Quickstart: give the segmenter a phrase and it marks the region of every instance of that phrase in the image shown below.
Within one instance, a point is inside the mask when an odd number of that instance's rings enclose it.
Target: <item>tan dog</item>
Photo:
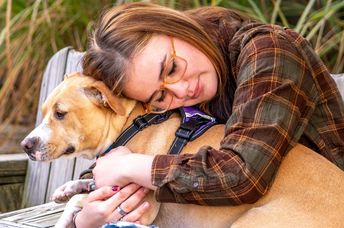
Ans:
[[[344,201],[344,172],[321,156],[301,145],[296,145],[288,154],[281,165],[271,189],[264,197],[254,204],[235,206],[205,206],[164,203],[160,204],[151,199],[152,209],[141,222],[145,224],[154,224],[163,228],[172,227],[232,227],[343,227]],[[50,160],[65,156],[71,157],[84,156],[91,158],[105,150],[127,126],[131,124],[133,119],[144,112],[140,104],[128,99],[113,96],[111,92],[103,83],[79,74],[75,74],[66,78],[49,96],[43,106],[43,112],[44,118],[41,124],[35,129],[23,140],[22,145],[32,160]],[[155,154],[168,150],[180,121],[179,116],[175,115],[168,120],[160,124],[151,126],[137,134],[127,145],[133,151],[146,151]],[[218,148],[224,132],[224,125],[217,125],[193,142],[188,144],[184,150],[190,153],[196,152],[206,141],[208,145]],[[86,188],[90,180],[83,181],[77,180],[69,182],[57,189],[54,198],[62,201]],[[57,224],[58,227],[66,227],[70,225],[72,212],[81,208],[84,196],[76,195],[67,205],[64,213]]]

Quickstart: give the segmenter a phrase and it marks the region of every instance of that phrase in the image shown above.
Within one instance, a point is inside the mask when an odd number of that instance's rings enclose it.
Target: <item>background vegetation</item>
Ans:
[[[0,0],[0,132],[4,131],[6,126],[26,126],[30,129],[34,124],[37,108],[41,78],[45,67],[49,59],[55,52],[64,47],[71,46],[80,51],[84,51],[87,41],[87,37],[96,19],[104,8],[132,1],[120,0],[84,0],[80,1],[66,0]],[[313,45],[316,51],[326,64],[332,73],[344,72],[344,0],[312,0],[308,1],[284,0],[236,0],[152,0],[152,2],[183,10],[206,5],[217,5],[239,10],[268,23],[278,24],[294,29],[306,37]]]

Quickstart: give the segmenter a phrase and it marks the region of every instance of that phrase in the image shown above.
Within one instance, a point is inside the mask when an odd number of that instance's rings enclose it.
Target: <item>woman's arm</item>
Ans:
[[[93,176],[95,180],[97,187],[106,186],[116,185],[121,187],[133,182],[137,184],[145,187],[152,190],[156,190],[156,187],[152,185],[151,176],[151,169],[154,156],[135,153],[132,153],[127,147],[121,146],[112,150],[105,156],[98,158],[96,162],[96,165],[93,170]]]

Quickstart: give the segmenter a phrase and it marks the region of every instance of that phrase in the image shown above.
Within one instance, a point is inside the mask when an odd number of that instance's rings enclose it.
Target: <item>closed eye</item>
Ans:
[[[168,74],[169,76],[175,73],[177,67],[176,62],[173,58],[172,62],[172,66]]]

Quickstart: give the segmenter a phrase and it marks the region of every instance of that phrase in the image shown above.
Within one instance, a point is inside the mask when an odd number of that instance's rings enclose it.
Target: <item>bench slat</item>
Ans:
[[[44,204],[37,206],[23,209],[11,212],[0,214],[0,227],[4,227],[5,225],[9,227],[53,227],[56,222],[61,215],[66,204],[57,204],[53,202],[49,202],[51,203]]]

